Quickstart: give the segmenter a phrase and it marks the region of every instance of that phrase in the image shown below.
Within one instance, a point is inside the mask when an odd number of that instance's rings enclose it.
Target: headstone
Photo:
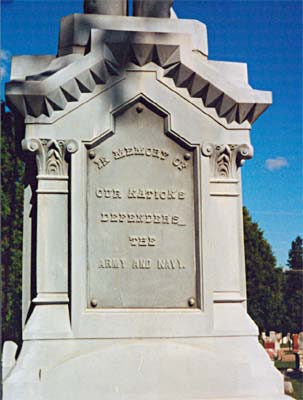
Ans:
[[[280,349],[280,343],[278,339],[277,340],[277,336],[274,343],[275,355],[276,356],[277,356]]]
[[[273,342],[268,341],[266,342],[265,343],[265,347],[266,349],[270,349],[274,350],[275,346],[275,343]]]
[[[152,15],[148,9],[158,2],[134,2],[139,11],[137,19],[122,15],[110,8],[125,2],[105,2],[93,11],[93,1],[85,1],[87,11],[95,14],[73,14],[62,19],[57,57],[17,57],[13,60],[11,80],[6,89],[7,102],[18,118],[29,178],[24,195],[23,296],[23,344],[16,363],[4,381],[4,400],[84,400],[153,399],[162,400],[254,398],[283,399],[283,377],[274,368],[258,340],[258,329],[246,312],[246,290],[243,239],[241,180],[240,168],[253,152],[250,142],[250,126],[271,103],[271,93],[253,90],[248,84],[246,64],[209,61],[205,26],[200,22],[169,19],[170,1],[165,1],[160,15]]]
[[[277,333],[276,336],[276,340],[280,343],[282,340],[282,333],[280,332],[281,333]]]
[[[284,381],[284,386],[285,392],[286,394],[290,394],[294,393],[294,391],[293,386],[291,381],[286,381],[285,383]]]
[[[264,343],[264,347],[268,355],[271,360],[274,360],[276,355],[275,348],[275,343],[268,340]]]
[[[293,334],[293,350],[294,352],[298,352],[299,348],[299,334]]]
[[[286,344],[288,344],[289,340],[288,336],[284,336],[282,339],[282,343],[285,345]]]
[[[290,353],[292,354],[283,354],[282,359],[283,362],[295,362],[296,358],[294,353]]]
[[[269,334],[269,341],[274,343],[276,340],[276,332],[274,331],[270,331]]]

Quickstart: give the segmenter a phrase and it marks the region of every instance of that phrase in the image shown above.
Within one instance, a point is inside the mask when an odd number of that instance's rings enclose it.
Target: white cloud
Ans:
[[[4,66],[0,66],[0,79],[4,78],[6,76],[7,72]]]
[[[7,75],[9,64],[11,58],[11,54],[9,51],[2,49],[0,49],[0,79],[2,79]]]
[[[265,163],[266,168],[270,171],[274,171],[289,166],[289,164],[286,158],[282,157],[277,157],[273,159],[267,159]]]
[[[0,49],[0,61],[2,62],[9,61],[11,57],[11,55],[9,51],[2,49]]]

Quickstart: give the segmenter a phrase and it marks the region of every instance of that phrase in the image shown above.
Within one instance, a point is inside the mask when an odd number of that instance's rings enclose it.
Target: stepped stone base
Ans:
[[[224,338],[208,337],[206,338],[168,339],[56,340],[25,341],[17,362],[4,381],[4,400],[84,400],[95,400],[99,399],[110,400],[170,400],[227,399],[274,400],[291,399],[283,394],[283,376],[276,370],[263,349],[254,337],[228,337]]]

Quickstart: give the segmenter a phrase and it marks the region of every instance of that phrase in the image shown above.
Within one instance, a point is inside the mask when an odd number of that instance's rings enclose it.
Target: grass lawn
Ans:
[[[295,367],[295,362],[287,362],[275,361],[275,366],[284,374],[286,382],[287,381],[288,381],[292,382],[294,393],[290,394],[290,396],[297,400],[303,400],[303,373],[295,370],[292,372],[287,372],[287,369],[290,368],[294,369]]]

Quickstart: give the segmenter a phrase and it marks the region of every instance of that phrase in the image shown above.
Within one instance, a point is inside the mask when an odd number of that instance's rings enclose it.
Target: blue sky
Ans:
[[[254,158],[246,162],[242,170],[244,203],[272,246],[279,265],[285,265],[292,239],[303,232],[302,201],[303,197],[302,160],[302,1],[245,1],[225,1],[175,0],[174,8],[179,18],[196,19],[206,24],[208,30],[209,58],[215,60],[244,62],[248,64],[249,82],[253,88],[261,90],[271,90],[273,94],[273,105],[257,120],[252,129],[251,138],[255,151]],[[38,0],[2,0],[1,24],[2,28],[1,73],[2,78],[1,98],[3,98],[3,85],[9,78],[9,60],[11,55],[34,54],[56,54],[60,18],[69,14],[82,12],[82,0],[75,1],[71,0],[52,1]]]

